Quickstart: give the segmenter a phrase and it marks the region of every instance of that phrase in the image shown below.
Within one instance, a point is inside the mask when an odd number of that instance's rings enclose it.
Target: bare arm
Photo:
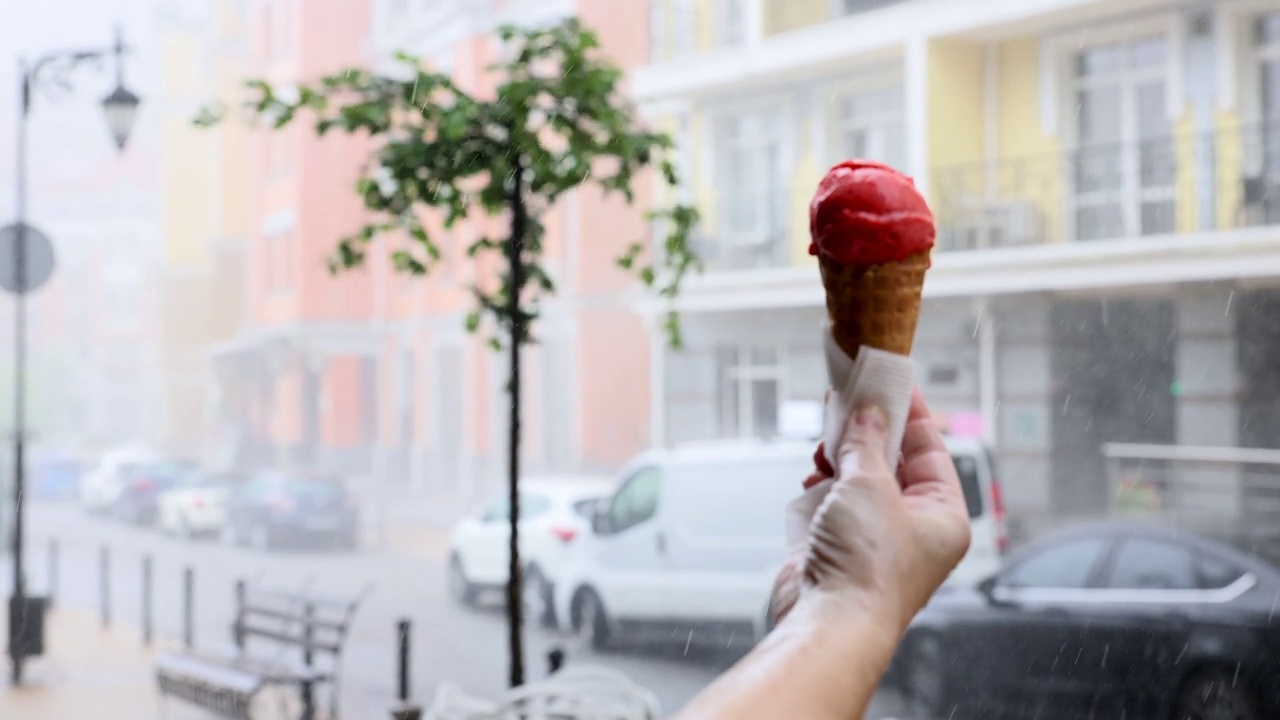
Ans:
[[[675,718],[682,720],[709,718],[803,718],[807,720],[850,720],[862,718],[895,649],[899,632],[896,627],[879,626],[867,609],[848,603],[802,600],[792,610],[789,616],[749,654],[703,692]]]

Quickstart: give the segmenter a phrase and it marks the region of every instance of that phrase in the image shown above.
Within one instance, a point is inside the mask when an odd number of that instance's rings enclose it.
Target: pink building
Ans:
[[[371,321],[374,302],[371,277],[367,272],[331,277],[323,262],[339,236],[358,226],[361,208],[351,189],[367,150],[362,140],[339,136],[317,139],[309,127],[301,124],[281,132],[258,130],[250,142],[248,247],[246,251],[247,316],[239,337],[216,348],[213,354],[225,412],[239,430],[238,437],[219,439],[230,444],[234,461],[245,466],[324,466],[349,472],[367,472],[374,433],[377,340]],[[364,2],[305,3],[300,0],[254,0],[248,7],[252,54],[248,75],[286,85],[362,63],[368,8]]]
[[[392,243],[380,239],[363,271],[332,277],[323,264],[338,238],[358,227],[362,213],[351,187],[369,148],[363,141],[332,133],[319,141],[305,123],[280,134],[261,133],[253,149],[249,326],[239,339],[215,352],[219,377],[241,432],[239,462],[251,465],[314,465],[415,488],[445,507],[463,507],[491,489],[504,467],[509,401],[505,389],[509,356],[490,351],[485,330],[475,337],[464,330],[472,280],[495,276],[496,257],[479,266],[464,255],[467,245],[482,234],[501,238],[506,222],[477,216],[445,233],[438,223],[431,230],[444,249],[443,264],[426,280],[395,276],[387,260]],[[611,471],[649,443],[651,334],[628,300],[637,283],[613,263],[626,246],[649,233],[640,212],[591,190],[574,194],[548,214],[547,258],[559,290],[545,306],[536,333],[540,343],[525,354],[524,454],[529,472]],[[625,68],[642,62],[647,52],[645,4],[601,0],[428,3],[373,0],[372,4],[257,0],[252,6],[256,55],[253,74],[278,82],[315,79],[322,73],[357,63],[385,70],[398,49],[416,53],[474,93],[493,92],[494,81],[483,69],[498,57],[494,29],[503,22],[544,22],[577,13],[600,32],[611,57]]]

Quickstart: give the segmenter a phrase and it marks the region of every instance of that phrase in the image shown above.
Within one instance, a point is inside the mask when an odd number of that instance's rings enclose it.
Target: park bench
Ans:
[[[337,717],[338,668],[349,627],[364,593],[351,600],[341,600],[305,593],[296,593],[246,585],[243,581],[237,583],[235,618],[232,625],[233,646],[221,652],[195,652],[190,649],[159,654],[156,661],[156,676],[161,696],[177,698],[227,718],[252,720],[255,698],[266,688],[276,687],[297,692],[300,705],[299,720],[316,720],[316,691],[322,686],[329,686],[330,717]]]

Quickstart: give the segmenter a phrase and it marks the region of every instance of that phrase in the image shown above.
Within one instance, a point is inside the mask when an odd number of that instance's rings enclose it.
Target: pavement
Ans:
[[[43,720],[83,718],[128,718],[132,720],[149,720],[160,717],[152,666],[153,652],[143,647],[137,634],[120,629],[104,630],[99,619],[87,612],[67,609],[56,609],[48,616],[45,658],[30,659],[25,667],[23,686],[0,689],[0,718]]]

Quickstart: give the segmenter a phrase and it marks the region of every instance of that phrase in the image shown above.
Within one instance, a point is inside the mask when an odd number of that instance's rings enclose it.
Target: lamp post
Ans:
[[[23,562],[25,457],[26,293],[39,281],[28,277],[28,243],[36,241],[25,222],[27,194],[27,126],[34,93],[39,90],[69,91],[71,72],[89,62],[99,67],[105,58],[114,57],[116,65],[116,87],[102,102],[109,130],[118,149],[123,150],[133,125],[140,99],[123,86],[123,58],[126,50],[119,27],[112,47],[89,50],[59,51],[42,56],[33,63],[19,62],[19,109],[17,125],[16,188],[16,238],[12,258],[16,290],[15,298],[13,460],[13,499],[14,509],[12,534],[13,582],[9,608],[8,651],[11,663],[13,685],[21,684],[24,658],[41,653],[43,638],[43,604],[31,605],[26,592]],[[39,617],[29,617],[34,609]]]

